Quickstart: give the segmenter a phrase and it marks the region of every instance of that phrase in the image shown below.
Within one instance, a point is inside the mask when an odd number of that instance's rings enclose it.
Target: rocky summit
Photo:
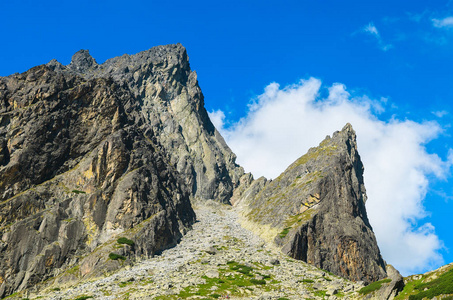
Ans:
[[[250,188],[244,191],[243,203],[239,201],[238,205],[243,204],[246,217],[253,223],[257,223],[257,228],[268,228],[267,234],[274,233],[271,237],[276,244],[281,247],[283,252],[294,258],[299,259],[323,269],[329,270],[337,275],[356,281],[372,282],[386,277],[385,265],[380,253],[373,231],[367,217],[365,206],[366,194],[363,179],[363,166],[357,151],[356,137],[351,125],[347,124],[340,132],[335,132],[332,137],[327,137],[318,147],[310,149],[307,153],[292,164],[275,180],[269,181],[263,178],[254,182]]]
[[[219,298],[270,299],[333,299],[342,298],[393,299],[404,287],[403,277],[382,258],[365,210],[366,192],[363,179],[363,168],[357,148],[355,133],[350,123],[296,161],[276,179],[254,178],[235,162],[236,158],[210,120],[204,105],[204,98],[184,47],[178,44],[155,47],[141,53],[113,58],[99,65],[86,49],[77,52],[66,67],[55,60],[22,73],[0,78],[0,243],[0,296],[18,299],[215,299]]]

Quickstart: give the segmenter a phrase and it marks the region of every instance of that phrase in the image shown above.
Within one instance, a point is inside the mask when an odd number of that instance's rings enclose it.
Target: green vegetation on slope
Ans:
[[[109,256],[110,259],[113,260],[118,260],[118,259],[122,260],[126,260],[126,257],[123,256],[118,254],[112,253],[110,253]]]
[[[383,283],[387,283],[391,282],[391,279],[382,279],[384,280],[377,281],[370,284],[366,286],[359,290],[359,293],[363,295],[365,295],[378,290],[380,289]]]
[[[424,299],[431,299],[440,295],[450,295],[441,299],[453,300],[453,265],[450,265],[426,274],[420,275],[413,275],[405,278],[405,288],[399,293],[395,299],[409,299],[413,300]]]
[[[124,237],[120,237],[117,241],[118,244],[126,244],[130,246],[134,246],[136,244],[131,240],[129,239]]]
[[[176,295],[172,295],[160,296],[156,298],[161,300],[172,299],[186,299],[194,297],[202,297],[199,299],[215,299],[227,295],[242,297],[249,295],[246,291],[247,290],[251,292],[258,286],[264,287],[264,290],[273,290],[279,288],[275,284],[280,282],[273,280],[271,275],[261,274],[258,269],[233,261],[229,261],[226,265],[221,266],[219,269],[219,276],[215,278],[210,278],[206,276],[202,277],[206,282],[195,286],[190,286],[185,288]]]
[[[441,275],[437,279],[424,283],[419,283],[414,285],[414,290],[418,292],[418,293],[409,296],[409,300],[421,300],[424,298],[432,299],[434,297],[440,295],[444,295],[453,294],[453,268],[447,272]]]

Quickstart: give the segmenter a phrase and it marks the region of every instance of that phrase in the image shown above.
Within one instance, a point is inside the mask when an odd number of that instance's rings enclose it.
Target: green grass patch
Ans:
[[[387,283],[391,282],[391,279],[382,279],[384,280],[377,281],[370,284],[366,286],[359,290],[359,293],[363,295],[365,295],[380,289],[383,283]]]
[[[453,268],[447,272],[439,276],[438,278],[428,282],[415,284],[414,289],[419,293],[409,296],[409,300],[420,300],[424,298],[431,299],[436,296],[446,294],[444,295],[453,294]]]
[[[317,290],[319,291],[315,291],[314,294],[314,295],[320,297],[324,297],[322,298],[329,296],[327,293],[327,291],[321,290]]]
[[[250,279],[250,282],[255,285],[265,285],[266,283],[267,282],[263,279],[259,280],[260,279]]]
[[[311,208],[310,208],[303,212],[303,213],[291,216],[286,219],[285,224],[286,228],[285,229],[289,228],[290,229],[295,226],[301,225],[306,222],[312,219],[316,210]],[[280,235],[282,235],[283,231],[279,235],[283,238],[287,233],[283,236],[283,237]]]
[[[252,262],[252,264],[256,266],[257,269],[265,270],[269,270],[273,268],[275,266],[268,266],[262,263],[258,262]],[[266,275],[260,274],[261,276],[265,276]]]
[[[79,271],[79,265],[77,265],[67,270],[66,272],[73,275],[77,275]]]
[[[130,246],[134,246],[135,245],[134,241],[133,241],[129,239],[124,237],[120,237],[117,241],[118,244],[126,244]]]
[[[307,283],[314,283],[314,280],[308,279],[303,279],[298,282]]]
[[[129,281],[125,282],[121,282],[117,285],[121,288],[123,288],[127,286],[128,285],[132,284],[134,282],[132,281]]]
[[[16,292],[12,294],[2,299],[6,299],[15,297],[19,295],[19,292]]]
[[[84,300],[88,299],[93,298],[93,296],[89,296],[83,295],[84,296],[80,296],[74,299],[75,300]]]
[[[253,270],[253,268],[245,265],[243,265],[233,261],[230,261],[227,263],[230,269],[230,270],[238,272],[243,274],[247,276],[252,276],[252,274],[250,274]]]
[[[280,235],[280,238],[285,238],[287,234],[288,234],[291,229],[291,227],[287,227],[283,229],[281,233],[280,231],[279,237]]]
[[[86,194],[86,192],[84,191],[74,189],[73,191],[72,189],[72,193],[81,194]]]
[[[109,256],[110,259],[113,260],[118,260],[118,259],[122,260],[126,260],[126,257],[123,256],[118,254],[112,253],[110,253]]]

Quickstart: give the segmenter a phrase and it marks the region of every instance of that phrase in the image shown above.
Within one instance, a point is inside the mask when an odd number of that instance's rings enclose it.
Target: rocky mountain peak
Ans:
[[[84,50],[82,49],[75,53],[72,57],[71,63],[68,66],[69,69],[79,72],[83,73],[92,68],[97,66],[98,65],[95,59],[90,55],[89,50]]]
[[[245,225],[251,228],[265,228],[268,236],[289,256],[302,260],[338,275],[356,281],[371,282],[386,277],[385,266],[368,220],[365,207],[366,193],[363,180],[363,165],[357,150],[356,135],[351,125],[347,124],[342,130],[334,133],[331,137],[327,136],[318,146],[311,149],[287,168],[279,177],[272,181],[258,180],[252,183],[239,204],[244,207]]]

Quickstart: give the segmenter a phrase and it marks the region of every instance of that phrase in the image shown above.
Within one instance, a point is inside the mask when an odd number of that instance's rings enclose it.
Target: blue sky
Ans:
[[[334,130],[344,121],[350,121],[358,133],[359,149],[365,163],[365,177],[369,199],[367,204],[375,230],[385,259],[406,274],[425,271],[453,261],[453,237],[450,231],[450,218],[453,213],[451,165],[452,131],[453,67],[453,3],[449,1],[249,1],[79,1],[75,2],[17,0],[0,2],[0,77],[22,71],[54,59],[68,65],[73,53],[86,48],[98,62],[126,53],[133,54],[157,45],[180,42],[187,48],[192,69],[196,70],[207,108],[219,128],[238,155],[238,161],[255,174],[273,177],[285,168],[287,161],[272,159],[279,155],[293,160]],[[254,153],[256,157],[276,161],[271,170],[255,169],[244,153]],[[295,149],[291,153],[259,152],[256,145],[266,148],[279,137],[284,148],[275,150]],[[284,119],[265,118],[270,121],[263,125],[258,121],[266,116],[266,110],[281,112]],[[406,244],[388,234],[389,226],[397,226]],[[393,213],[383,216],[383,210],[392,211],[392,200],[400,206],[394,212],[396,223],[386,222]],[[286,123],[288,110],[294,113],[294,122]],[[247,148],[248,141],[253,141],[254,150]],[[317,115],[318,119],[306,122],[312,115]],[[407,170],[407,174],[398,175],[398,170]],[[268,128],[264,135],[258,128]],[[405,260],[401,253],[410,253]],[[394,153],[411,153],[399,156]],[[420,251],[430,254],[423,256]]]

